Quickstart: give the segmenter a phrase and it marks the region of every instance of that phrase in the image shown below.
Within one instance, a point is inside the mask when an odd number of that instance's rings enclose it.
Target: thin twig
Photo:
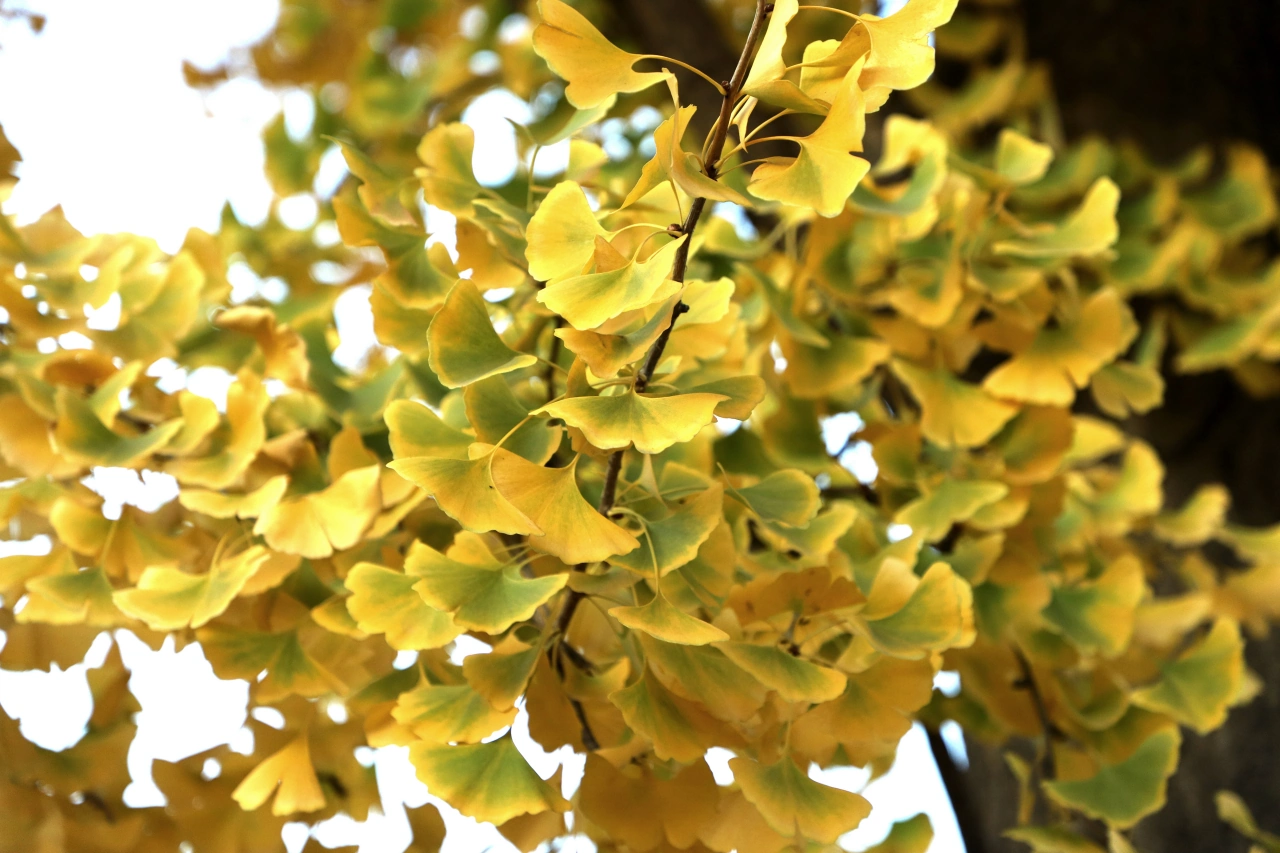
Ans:
[[[1019,664],[1022,674],[1021,678],[1015,683],[1014,687],[1027,690],[1040,723],[1044,738],[1044,752],[1042,757],[1040,772],[1043,780],[1053,780],[1056,775],[1056,765],[1053,753],[1053,741],[1060,735],[1060,731],[1050,718],[1043,696],[1036,681],[1030,664],[1021,650],[1014,647],[1013,652]]]

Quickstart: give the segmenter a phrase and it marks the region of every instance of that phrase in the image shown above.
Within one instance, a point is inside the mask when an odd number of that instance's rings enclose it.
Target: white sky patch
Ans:
[[[147,470],[140,471],[125,468],[95,467],[92,473],[81,481],[84,485],[104,498],[103,513],[108,519],[119,519],[123,505],[135,506],[145,512],[153,512],[177,498],[179,489],[176,479],[166,473]]]

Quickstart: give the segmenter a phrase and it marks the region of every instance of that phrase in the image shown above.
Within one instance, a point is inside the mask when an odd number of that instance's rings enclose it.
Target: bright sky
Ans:
[[[167,250],[177,250],[189,226],[215,230],[222,205],[229,200],[242,220],[259,221],[265,214],[272,194],[262,174],[261,127],[283,109],[291,120],[299,102],[296,93],[268,91],[255,83],[237,80],[208,95],[187,89],[181,73],[182,59],[210,68],[268,32],[279,5],[272,0],[28,0],[23,6],[48,16],[46,30],[36,37],[24,24],[0,21],[0,124],[23,156],[21,182],[3,211],[26,222],[60,203],[72,224],[87,233],[126,231],[151,236]],[[128,764],[134,781],[125,794],[132,806],[159,805],[163,798],[149,778],[152,759],[176,760],[223,742],[244,748],[247,684],[217,680],[198,646],[153,651],[125,631],[115,635],[133,675],[130,684],[142,707]],[[926,810],[937,832],[931,853],[959,853],[964,849],[924,734],[918,726],[904,738],[894,770],[868,785],[865,772],[851,768],[821,773],[822,781],[862,792],[875,806],[871,817],[841,842],[854,851],[881,840],[892,822]],[[21,721],[24,733],[48,749],[66,749],[83,736],[91,705],[84,669],[100,664],[109,646],[104,635],[83,664],[49,674],[0,672],[0,706]],[[414,776],[404,749],[388,748],[363,756],[375,762],[387,812],[362,825],[339,817],[313,831],[323,845],[360,844],[360,853],[400,853],[410,840],[401,804],[416,806],[431,798]],[[496,92],[470,108],[464,118],[477,129],[476,169],[494,181],[515,168],[513,134],[503,117],[527,118],[527,107],[512,96]],[[131,503],[151,510],[174,498],[174,485],[167,477],[99,469],[89,481],[114,504]],[[515,851],[491,826],[480,826],[445,806],[449,853]],[[517,720],[515,736],[520,749],[545,778],[565,759],[565,795],[579,784],[581,758],[546,754],[529,738],[523,718]],[[373,342],[366,296],[356,293],[344,302],[343,344],[357,356]],[[843,461],[863,479],[875,478],[874,466],[864,446],[854,445]],[[838,449],[856,425],[847,418],[828,424],[828,442]],[[284,833],[289,851],[296,853],[305,844],[307,826],[291,823]],[[48,540],[0,545],[0,554],[48,550]],[[719,782],[730,781],[725,750],[708,755]],[[193,389],[217,397],[219,380],[185,377]],[[552,166],[557,152],[544,152],[538,169]],[[939,679],[950,690],[955,679]]]

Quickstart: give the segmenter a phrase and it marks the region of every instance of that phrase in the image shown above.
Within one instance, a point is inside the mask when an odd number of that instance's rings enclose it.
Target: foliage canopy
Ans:
[[[724,28],[744,49],[732,80],[705,80],[724,100],[714,118],[681,101],[676,58],[628,53],[600,33],[593,3],[286,0],[276,29],[251,55],[259,79],[312,93],[316,120],[300,137],[278,120],[264,132],[269,177],[280,198],[311,192],[325,151],[340,150],[351,175],[309,228],[243,224],[228,211],[217,235],[195,231],[171,258],[144,237],[79,235],[56,209],[30,225],[0,218],[4,504],[11,537],[53,536],[50,555],[0,559],[0,667],[23,670],[78,663],[100,631],[124,627],[150,643],[199,641],[219,677],[248,679],[252,704],[280,711],[283,729],[257,724],[252,755],[221,748],[154,770],[168,808],[128,809],[122,800],[135,706],[117,650],[90,676],[96,707],[86,738],[61,754],[33,747],[0,715],[0,850],[272,850],[284,821],[366,816],[379,794],[355,747],[405,746],[421,780],[463,814],[494,823],[521,850],[576,832],[609,851],[828,851],[869,812],[863,797],[813,780],[810,765],[888,768],[911,721],[957,720],[973,738],[1036,743],[1036,761],[1009,756],[1025,787],[1017,838],[1039,851],[1101,849],[1077,833],[1085,817],[1105,823],[1113,853],[1131,849],[1123,831],[1162,807],[1184,728],[1209,732],[1258,690],[1242,645],[1280,614],[1280,532],[1227,524],[1230,494],[1210,484],[1180,508],[1163,506],[1161,461],[1123,422],[1162,404],[1164,371],[1226,370],[1258,396],[1280,391],[1280,270],[1253,239],[1276,225],[1267,162],[1247,147],[1158,166],[1131,146],[1058,139],[1046,72],[1023,61],[1016,26],[986,4],[912,0],[890,18],[787,0],[720,3]],[[501,86],[533,104],[535,120],[517,129],[523,167],[505,185],[484,186],[473,172],[474,132],[457,118],[478,95]],[[167,472],[182,488],[176,502],[111,518],[81,479],[99,466]],[[587,753],[584,782],[571,797],[529,767],[508,729],[522,710],[539,745]],[[368,287],[379,346],[354,370],[336,361],[335,299]],[[233,375],[224,405],[159,380],[152,367],[163,360]],[[285,283],[283,298],[231,299],[230,263]],[[932,830],[919,818],[897,825],[882,850],[925,850]],[[437,850],[444,828],[430,805],[411,815],[415,850]],[[936,51],[972,68],[959,89],[930,80]],[[456,217],[456,254],[428,238],[427,209]],[[712,746],[732,750],[733,785],[718,786],[704,757]],[[1238,799],[1222,795],[1223,816],[1261,839]],[[114,329],[93,328],[86,318],[113,299],[121,310]],[[464,633],[491,648],[457,663],[450,651]],[[555,175],[536,168],[540,153],[559,145],[569,156]],[[20,155],[0,137],[4,197]],[[1231,548],[1242,567],[1220,572],[1205,548]],[[941,669],[960,673],[958,696],[932,692]],[[194,85],[215,86],[228,72],[188,72]]]

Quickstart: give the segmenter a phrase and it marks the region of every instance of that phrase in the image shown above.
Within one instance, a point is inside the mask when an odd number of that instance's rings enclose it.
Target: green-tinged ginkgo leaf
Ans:
[[[1266,853],[1273,853],[1280,848],[1280,836],[1261,829],[1243,799],[1233,792],[1224,790],[1215,795],[1215,806],[1219,818],[1246,837],[1260,844]]]
[[[135,589],[119,590],[114,595],[115,603],[122,611],[144,622],[154,630],[167,631],[187,627],[200,627],[223,612],[261,565],[271,557],[271,552],[261,546],[253,546],[233,556],[220,559],[205,574],[193,575],[171,568],[148,568],[142,575]]]
[[[1134,692],[1132,701],[1139,706],[1164,713],[1204,734],[1218,727],[1225,721],[1228,709],[1239,695],[1245,674],[1244,647],[1238,624],[1229,619],[1219,619],[1205,638],[1176,659],[1162,664],[1159,682]]]
[[[1118,187],[1108,178],[1099,178],[1088,191],[1079,208],[1058,227],[1034,236],[997,242],[992,249],[998,254],[1029,258],[1051,258],[1094,255],[1105,250],[1114,244],[1119,232],[1115,217],[1120,195]]]
[[[322,652],[316,648],[317,635],[324,635],[315,625],[275,632],[242,630],[221,625],[216,622],[199,629],[196,635],[216,675],[226,679],[237,678],[255,682],[255,696],[262,702],[295,694],[307,697],[314,697],[344,689],[344,684],[312,655]]]
[[[17,623],[37,623],[64,625],[83,624],[92,626],[113,627],[124,621],[122,614],[113,601],[113,588],[104,570],[100,567],[79,570],[59,571],[32,578],[26,582],[26,603],[16,615]]]
[[[505,344],[494,329],[483,297],[471,281],[463,279],[456,283],[428,328],[429,363],[442,383],[448,388],[458,388],[488,377],[530,366],[538,361],[535,356],[516,352]]]
[[[264,415],[271,402],[261,379],[250,372],[245,371],[237,376],[237,381],[227,390],[225,422],[209,436],[211,447],[206,455],[190,456],[170,461],[164,468],[181,483],[210,489],[223,489],[234,484],[241,476],[260,450],[266,437]]]
[[[718,404],[727,398],[722,395],[701,393],[680,394],[666,397],[652,397],[639,394],[629,388],[625,393],[614,396],[574,397],[552,403],[535,412],[558,418],[582,431],[588,442],[601,450],[620,449],[633,445],[638,452],[649,454],[661,453],[675,444],[689,441],[705,426],[714,420],[713,412]]]
[[[868,640],[883,653],[906,659],[918,659],[932,652],[971,645],[975,638],[972,588],[946,563],[935,563],[919,579],[903,562],[890,559],[883,563],[869,594],[867,605],[860,615]]]
[[[456,623],[464,628],[496,634],[506,630],[514,623],[531,618],[535,610],[563,588],[569,576],[560,573],[538,578],[525,578],[517,565],[504,563],[496,559],[479,536],[462,533],[447,556],[420,542],[414,543],[406,559],[406,572],[418,578],[413,587],[430,606],[452,614]]]
[[[694,646],[664,642],[642,632],[638,637],[651,672],[669,689],[683,698],[698,702],[715,716],[734,721],[744,720],[755,714],[764,702],[767,691],[753,676],[733,662],[716,647],[705,645]]]
[[[1218,533],[1222,528],[1230,502],[1230,494],[1224,486],[1214,484],[1200,487],[1180,510],[1161,514],[1154,521],[1155,530],[1160,537],[1175,545],[1185,547],[1203,543]]]
[[[527,241],[526,256],[529,266],[529,274],[539,281],[547,281],[580,273],[593,256],[597,238],[608,239],[613,235],[600,225],[580,186],[573,181],[562,181],[555,186],[542,201],[529,223],[526,235]]]
[[[412,457],[396,460],[388,466],[424,489],[443,510],[467,529],[476,532],[494,531],[510,534],[536,534],[541,532],[533,522],[497,491],[492,472],[493,453],[489,453],[475,459],[449,459],[426,457]]]
[[[807,137],[795,138],[802,151],[794,158],[772,158],[755,169],[748,187],[749,192],[759,198],[812,209],[824,217],[835,217],[843,210],[848,199],[870,168],[868,161],[849,152],[861,150],[865,123],[863,96],[855,73],[849,73],[843,82],[827,116],[817,130]]]
[[[636,550],[640,543],[633,535],[602,515],[582,497],[577,482],[577,456],[567,467],[549,468],[537,465],[504,450],[497,450],[494,455],[493,478],[499,491],[537,526],[542,534],[527,539],[531,546],[556,556],[569,565],[596,562]]]
[[[359,543],[381,509],[380,472],[377,465],[348,471],[322,491],[281,501],[262,513],[255,524],[253,533],[264,536],[271,549],[312,559],[330,556],[333,552],[348,549]]]
[[[831,700],[844,693],[846,678],[841,672],[801,659],[776,646],[737,642],[724,642],[716,645],[728,658],[787,701],[817,703]]]
[[[240,782],[231,795],[246,812],[256,810],[275,794],[271,812],[278,816],[317,811],[325,806],[325,798],[312,761],[307,735],[303,734],[260,763]]]
[[[1053,151],[1050,146],[1030,139],[1014,130],[1006,128],[1002,130],[998,139],[994,165],[996,173],[1011,185],[1018,186],[1034,183],[1044,176],[1053,158]]]
[[[906,820],[894,823],[884,841],[867,849],[864,853],[927,853],[934,838],[934,832],[929,816],[922,813]]]
[[[640,536],[640,547],[627,553],[609,557],[610,563],[628,568],[639,573],[661,577],[693,560],[722,518],[723,487],[717,484],[688,499],[667,517],[656,521],[646,521]]]
[[[794,527],[805,527],[813,520],[822,505],[819,489],[812,478],[795,469],[786,469],[771,474],[753,485],[734,489],[732,493],[757,515],[762,521],[783,524]]]
[[[568,810],[569,804],[556,789],[540,778],[520,754],[509,735],[488,743],[451,746],[420,742],[410,747],[409,757],[418,777],[433,792],[464,814],[477,820],[503,823],[518,815]]]
[[[946,479],[932,490],[902,507],[893,518],[896,523],[909,525],[914,533],[928,542],[936,541],[945,536],[953,524],[966,521],[983,508],[1000,500],[1008,494],[1008,487],[1002,483],[990,481],[973,481]]]
[[[610,609],[609,614],[630,629],[640,631],[668,643],[691,645],[703,645],[728,639],[728,635],[722,630],[708,623],[684,613],[669,603],[659,594],[643,606],[619,606]]]
[[[286,475],[280,475],[270,479],[252,492],[238,495],[194,488],[182,490],[179,495],[179,502],[187,509],[220,519],[235,518],[247,519],[256,518],[277,504],[284,495],[290,481]]]
[[[476,743],[512,723],[516,715],[516,708],[497,712],[479,693],[467,685],[448,685],[422,684],[414,690],[401,694],[392,713],[397,721],[413,730],[415,736],[432,743]]]
[[[368,563],[360,563],[349,570],[344,584],[353,593],[346,601],[346,607],[362,632],[373,634],[385,634],[387,643],[396,650],[413,650],[439,648],[450,642],[463,631],[449,614],[427,605],[416,591],[417,576]]]
[[[561,316],[575,329],[590,330],[621,314],[667,298],[679,290],[679,285],[669,279],[677,252],[688,237],[683,235],[654,252],[646,260],[626,259],[615,269],[587,274],[568,274],[549,282],[537,295],[537,300]]]
[[[764,765],[746,758],[730,759],[730,767],[746,799],[758,808],[761,814],[774,830],[787,837],[798,835],[823,843],[833,843],[841,835],[855,828],[871,811],[870,804],[860,795],[828,786],[810,779],[790,756],[786,754],[776,764]]]
[[[1126,649],[1132,635],[1136,607],[1146,590],[1141,563],[1133,555],[1124,555],[1113,561],[1097,578],[1055,588],[1050,603],[1043,610],[1044,617],[1084,651],[1098,653],[1106,657],[1113,657]]]
[[[514,708],[517,700],[522,695],[542,652],[540,645],[525,646],[512,637],[495,647],[492,653],[467,656],[463,662],[463,671],[468,683],[498,711]]]
[[[728,735],[720,724],[698,705],[683,699],[669,691],[646,669],[645,673],[630,686],[610,694],[609,699],[621,712],[628,726],[653,744],[655,752],[661,760],[673,760],[686,763],[700,759],[709,747],[717,743],[717,735],[724,737]]]
[[[990,440],[1018,411],[1017,406],[994,399],[979,387],[962,381],[947,369],[928,370],[896,358],[892,363],[893,370],[920,403],[922,412],[921,428],[926,438],[943,448],[980,446]]]
[[[162,448],[183,429],[183,420],[177,419],[158,425],[132,436],[121,435],[105,425],[94,412],[87,401],[67,387],[58,388],[56,399],[58,417],[53,436],[58,451],[71,461],[90,466],[131,467]]]
[[[390,433],[390,446],[396,459],[425,456],[455,459],[467,459],[467,449],[474,439],[465,433],[447,424],[433,411],[422,403],[406,400],[397,400],[387,407],[384,417]]]
[[[667,78],[668,72],[637,72],[632,69],[635,63],[644,57],[622,51],[607,40],[583,15],[561,0],[539,0],[538,7],[542,20],[533,32],[534,48],[556,74],[567,82],[565,96],[577,109],[590,109],[621,93],[638,92]]]
[[[552,426],[547,420],[530,416],[529,409],[517,397],[504,377],[494,376],[469,384],[464,391],[467,418],[476,434],[477,441],[493,444],[502,443],[502,448],[540,466],[546,463],[560,446],[563,430],[558,426]]]
[[[1176,767],[1181,738],[1177,728],[1162,728],[1152,734],[1126,759],[1118,763],[1102,766],[1094,776],[1082,779],[1048,781],[1043,786],[1053,799],[1065,807],[1076,809],[1092,817],[1103,820],[1115,827],[1126,828],[1164,805],[1167,779]]]

